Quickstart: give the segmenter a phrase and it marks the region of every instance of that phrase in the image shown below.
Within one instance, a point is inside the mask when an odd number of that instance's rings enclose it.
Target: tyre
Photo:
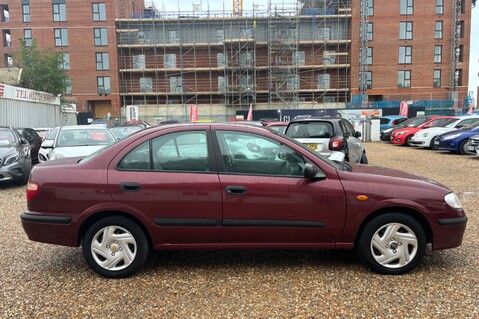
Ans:
[[[102,219],[92,225],[86,232],[83,238],[82,248],[84,256],[89,266],[99,275],[110,278],[123,278],[135,274],[144,263],[149,252],[149,244],[144,232],[140,226],[132,220],[119,216]]]
[[[429,144],[431,150],[435,150],[437,149],[435,145],[435,141],[437,140],[437,136],[436,136],[432,138],[430,144],[430,146]]]
[[[459,147],[459,154],[463,155],[470,154],[474,154],[470,152],[467,149],[468,140],[467,139],[463,141],[462,141]]]
[[[408,146],[413,146],[411,143],[412,138],[413,136],[411,135],[407,137],[405,141],[405,144],[403,145]]]
[[[356,252],[359,258],[367,267],[376,272],[381,274],[396,275],[404,274],[414,269],[419,265],[423,258],[426,250],[427,240],[423,228],[413,217],[400,213],[389,213],[377,217],[370,221],[364,228],[358,238],[356,248]]]
[[[365,152],[364,151],[361,157],[360,162],[362,164],[368,164],[368,160],[367,156]]]

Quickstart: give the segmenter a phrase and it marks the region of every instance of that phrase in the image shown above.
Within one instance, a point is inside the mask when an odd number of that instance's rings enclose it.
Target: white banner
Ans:
[[[60,105],[60,99],[61,98],[49,93],[22,88],[8,85],[4,84],[0,84],[0,97],[17,100],[21,100],[49,104]]]

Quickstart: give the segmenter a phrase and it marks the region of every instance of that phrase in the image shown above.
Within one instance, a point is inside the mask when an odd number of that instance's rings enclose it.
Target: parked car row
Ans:
[[[479,115],[469,115],[467,116],[427,116],[411,118],[396,126],[391,127],[381,131],[380,135],[382,141],[389,141],[394,144],[427,148],[452,152],[460,154],[478,154],[479,151],[476,142],[477,136],[479,133]]]

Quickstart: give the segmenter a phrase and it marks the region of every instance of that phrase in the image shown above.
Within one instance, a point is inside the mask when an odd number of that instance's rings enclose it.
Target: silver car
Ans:
[[[307,118],[290,121],[284,134],[304,144],[311,149],[333,160],[346,161],[353,163],[357,163],[368,164],[368,160],[366,155],[366,151],[360,138],[362,134],[355,130],[353,125],[347,120],[343,118]]]
[[[0,126],[0,181],[11,181],[15,184],[22,185],[27,183],[32,166],[30,145],[16,130],[11,127],[5,126]]]
[[[76,125],[74,126],[65,126],[54,128],[43,142],[39,152],[39,161],[43,162],[56,159],[68,157],[85,156],[89,155],[98,150],[117,141],[117,139],[111,131],[105,127],[93,125]]]

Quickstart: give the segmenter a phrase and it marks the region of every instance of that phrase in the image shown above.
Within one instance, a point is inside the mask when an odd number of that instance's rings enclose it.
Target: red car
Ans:
[[[26,192],[28,209],[21,214],[22,225],[29,238],[34,241],[69,246],[82,246],[85,259],[94,272],[107,277],[127,277],[138,271],[145,261],[150,250],[211,249],[354,249],[363,263],[374,271],[384,274],[403,274],[415,268],[422,261],[428,242],[436,250],[460,246],[468,220],[457,195],[445,186],[401,171],[373,166],[330,161],[294,140],[266,129],[249,125],[221,123],[198,123],[147,128],[87,157],[65,158],[38,164],[32,171]]]
[[[417,126],[411,127],[407,127],[395,130],[391,134],[390,139],[391,143],[401,145],[412,146],[410,143],[413,136],[419,131],[423,129],[434,127],[441,127],[451,119],[455,118],[455,116],[435,116],[428,120],[428,121],[421,124]]]

